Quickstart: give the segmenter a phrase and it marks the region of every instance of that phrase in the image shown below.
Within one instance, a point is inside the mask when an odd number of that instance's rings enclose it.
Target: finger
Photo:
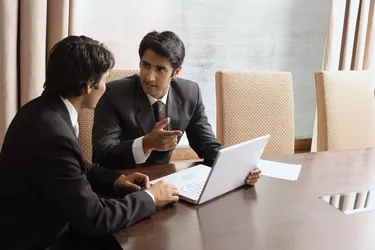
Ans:
[[[182,131],[178,130],[174,130],[168,131],[165,130],[161,131],[162,136],[167,137],[176,137],[182,135]]]
[[[163,138],[160,142],[161,144],[166,145],[171,145],[176,144],[176,137],[167,137]]]
[[[258,181],[258,179],[248,179],[244,182],[247,184],[251,184],[254,183]]]
[[[172,184],[167,184],[171,190],[175,190],[178,189],[176,185]]]
[[[125,188],[135,191],[137,191],[141,190],[141,187],[133,183],[128,182],[125,184]]]
[[[255,176],[253,176],[248,178],[244,181],[247,183],[250,183],[258,181],[259,177]]]
[[[250,170],[249,175],[256,175],[261,173],[260,169],[255,169],[251,171]]]
[[[254,185],[256,181],[255,182],[253,181],[246,181],[246,184],[249,185]]]
[[[252,180],[261,178],[260,177],[260,175],[250,175],[252,176],[248,176],[247,179],[248,180]]]
[[[162,120],[155,124],[155,128],[159,130],[161,130],[170,123],[170,118],[168,118],[170,117],[166,118]]]
[[[257,179],[253,179],[249,181],[251,182],[250,183],[256,184],[255,183],[259,180]]]
[[[176,141],[174,140],[162,140],[164,141],[160,141],[159,144],[158,150],[162,150],[166,151],[167,150],[174,149],[177,145]]]
[[[160,180],[153,185],[153,186],[158,185],[159,186],[164,185],[167,183],[163,180]]]
[[[179,189],[178,188],[174,188],[173,190],[172,188],[172,195],[179,195]]]
[[[160,147],[156,150],[161,151],[168,151],[174,148],[169,146],[171,145],[164,145]]]
[[[255,181],[251,181],[250,184],[251,185],[255,185],[257,181],[256,179]]]
[[[148,176],[144,174],[138,173],[137,176],[139,181],[140,182],[136,184],[141,184],[142,187],[148,188],[150,187],[149,178]]]
[[[177,145],[177,144],[173,142],[173,144],[172,142],[169,146],[169,149],[174,149]]]
[[[179,198],[179,196],[172,196],[170,199],[170,201],[175,203],[178,202]]]
[[[261,170],[257,168],[250,172],[251,175],[259,175],[261,172]]]
[[[159,150],[160,151],[166,151],[171,150],[175,148],[176,148],[177,144],[173,143],[167,143],[163,145],[162,146]]]

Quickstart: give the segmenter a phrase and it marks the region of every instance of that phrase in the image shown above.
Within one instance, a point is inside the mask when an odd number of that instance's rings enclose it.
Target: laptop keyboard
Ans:
[[[181,186],[180,190],[180,194],[190,198],[194,200],[197,200],[199,197],[203,189],[205,182],[205,180],[204,180],[200,182],[192,182],[183,186]]]

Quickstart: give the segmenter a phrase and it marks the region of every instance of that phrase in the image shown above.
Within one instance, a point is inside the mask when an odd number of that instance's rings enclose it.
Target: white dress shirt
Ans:
[[[61,97],[61,99],[64,103],[68,111],[71,121],[73,128],[75,132],[77,139],[79,134],[78,116],[77,112],[73,105],[70,102],[70,101]]]
[[[132,145],[132,149],[134,160],[136,164],[141,164],[145,162],[147,160],[151,153],[151,151],[145,153],[143,147],[143,137],[145,136],[143,136],[134,140]],[[167,105],[167,100],[169,89],[168,89],[164,96],[160,99],[157,99],[147,94],[151,107],[155,102],[160,101],[166,105]]]

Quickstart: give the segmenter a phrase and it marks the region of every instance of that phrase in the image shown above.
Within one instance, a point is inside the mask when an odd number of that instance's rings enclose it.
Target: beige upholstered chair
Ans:
[[[252,73],[224,72],[220,71],[216,73],[216,92],[217,114],[217,137],[223,144],[227,146],[235,144],[267,134],[271,135],[269,143],[265,150],[264,155],[282,155],[294,153],[294,107],[292,77],[290,72],[256,72]]]
[[[334,71],[330,72],[324,71],[315,73],[316,84],[317,104],[318,151],[329,151],[349,149],[375,147],[375,103],[371,77],[371,73],[366,71]]]
[[[81,149],[84,154],[85,159],[90,162],[92,161],[92,131],[94,114],[94,110],[90,109],[83,109],[80,113],[78,117],[79,129],[79,135],[78,139]],[[108,82],[111,81],[120,79],[138,73],[138,70],[112,70],[108,79]]]

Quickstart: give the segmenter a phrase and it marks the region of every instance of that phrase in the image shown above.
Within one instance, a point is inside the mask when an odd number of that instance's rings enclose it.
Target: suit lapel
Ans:
[[[174,89],[172,84],[171,83],[168,95],[167,106],[167,116],[170,117],[170,123],[168,127],[169,130],[180,130],[181,116],[182,118],[183,110],[181,104],[182,103],[178,95]]]
[[[138,123],[142,129],[142,130],[144,134],[148,134],[153,128],[155,124],[154,116],[153,113],[152,108],[146,94],[144,92],[142,88],[140,83],[136,86],[135,101],[135,106],[138,110],[136,114],[136,118]]]

